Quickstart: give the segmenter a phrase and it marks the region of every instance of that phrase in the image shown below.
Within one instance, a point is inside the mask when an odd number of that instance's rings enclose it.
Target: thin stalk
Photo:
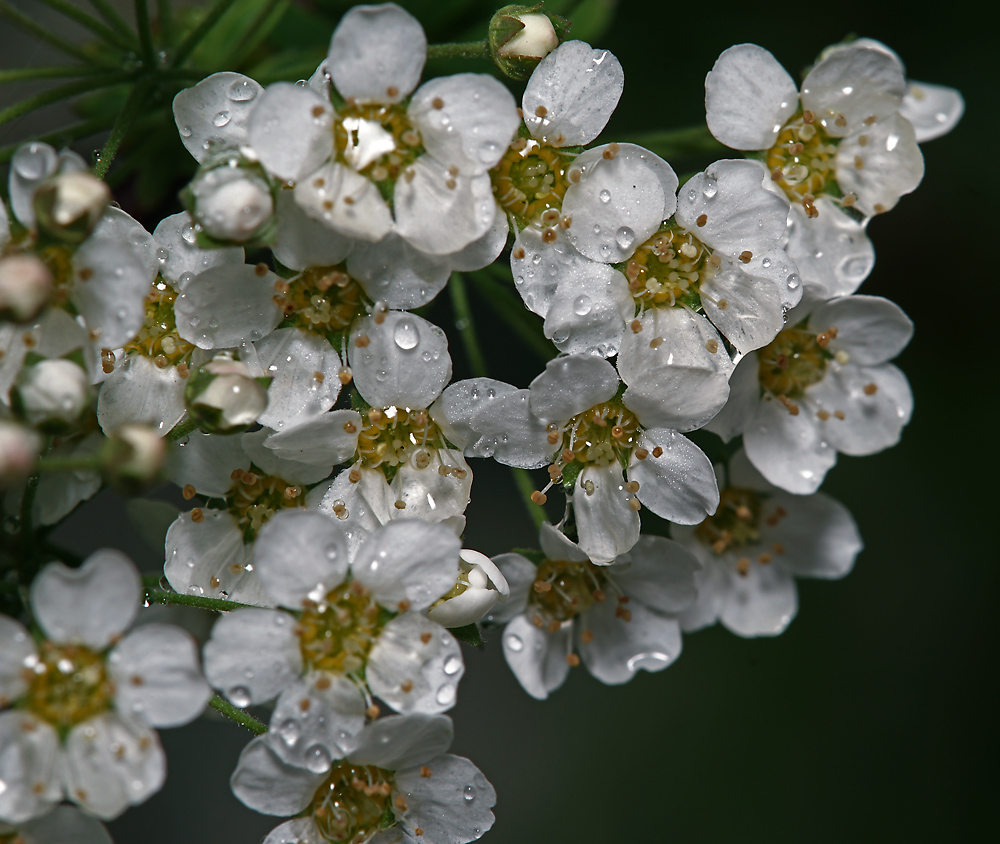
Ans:
[[[490,54],[487,40],[469,42],[428,45],[427,54],[427,59],[471,58],[476,59],[490,59]]]
[[[200,423],[191,417],[187,417],[177,424],[166,436],[169,440],[176,440],[188,435],[199,428]]]
[[[156,68],[156,57],[153,42],[147,0],[135,0],[134,5],[135,9],[139,41],[142,58],[148,68]]]
[[[107,129],[108,125],[104,118],[95,118],[37,137],[36,140],[52,144],[57,146],[92,135]],[[0,148],[0,165],[7,163],[23,142],[19,142]]]
[[[265,733],[268,729],[266,725],[259,721],[244,710],[235,706],[216,694],[209,702],[209,706],[257,735]]]
[[[538,318],[524,307],[519,298],[509,292],[506,286],[490,277],[487,273],[480,271],[470,275],[478,293],[490,304],[491,308],[540,360],[548,361],[558,353],[551,344],[539,331]]]
[[[119,71],[72,82],[49,90],[28,98],[0,111],[0,126],[24,115],[38,108],[67,99],[76,95],[111,86],[125,81],[129,78],[129,74]]]
[[[216,598],[165,591],[158,588],[151,588],[147,587],[145,591],[145,600],[150,603],[156,603],[166,605],[175,605],[188,606],[220,612],[227,612],[251,606],[242,603]]]
[[[23,81],[52,78],[66,78],[96,75],[107,72],[106,68],[89,66],[64,65],[62,66],[30,67],[0,70],[0,84]]]
[[[163,43],[167,45],[173,45],[175,36],[175,24],[172,4],[170,0],[156,0],[157,8],[157,14]]]
[[[101,460],[99,454],[73,457],[43,457],[38,461],[38,472],[50,472],[101,471]]]
[[[182,64],[224,13],[228,10],[235,0],[216,0],[216,2],[208,12],[201,22],[184,40],[179,46],[171,62],[171,66],[176,67]]]
[[[240,43],[234,45],[234,49],[218,64],[223,67],[239,67],[267,37],[281,20],[288,8],[289,0],[271,0],[258,14],[247,30],[247,37]]]
[[[15,25],[66,54],[73,56],[87,64],[109,63],[100,61],[69,41],[51,32],[46,28],[12,6],[4,0],[0,0],[0,17],[6,18]]]
[[[532,501],[531,496],[535,489],[530,475],[527,470],[516,468],[511,468],[512,475],[528,513],[535,525],[536,529],[540,529],[541,525],[545,520],[546,516],[544,509]]]
[[[26,587],[31,583],[34,574],[37,538],[33,529],[33,509],[40,481],[40,474],[36,472],[28,478],[21,503],[20,523],[20,531],[22,539],[22,552],[17,559],[17,570],[20,587]]]
[[[99,158],[94,167],[94,174],[101,179],[106,175],[133,120],[144,103],[149,89],[155,81],[153,77],[147,76],[140,80],[131,90],[122,109],[119,113],[112,128],[108,139],[99,154]]]
[[[106,21],[110,25],[122,34],[134,40],[135,35],[128,24],[124,19],[117,11],[109,0],[89,0],[90,3]]]
[[[463,275],[459,273],[453,273],[448,286],[451,301],[455,316],[455,324],[459,331],[469,362],[470,368],[474,377],[487,377],[487,368],[484,356],[478,340]]]
[[[125,37],[123,33],[110,28],[79,8],[64,0],[40,0],[38,1],[52,8],[62,15],[75,21],[91,31],[106,42],[128,50],[132,48],[132,40]]]

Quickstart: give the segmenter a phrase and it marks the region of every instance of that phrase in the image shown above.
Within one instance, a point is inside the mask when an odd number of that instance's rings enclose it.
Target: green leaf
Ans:
[[[453,636],[461,641],[480,649],[484,647],[484,645],[480,630],[477,624],[473,623],[462,627],[454,628],[449,629]]]
[[[572,34],[573,38],[592,44],[601,39],[610,27],[614,19],[618,4],[618,0],[584,0],[568,14],[572,23]]]

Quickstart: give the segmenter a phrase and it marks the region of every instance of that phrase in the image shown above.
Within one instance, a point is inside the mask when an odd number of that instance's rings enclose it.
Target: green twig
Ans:
[[[134,4],[140,48],[143,60],[148,68],[156,68],[156,57],[153,42],[147,0],[135,0]]]
[[[53,78],[66,78],[98,75],[107,72],[106,68],[89,66],[67,65],[60,66],[30,67],[0,70],[0,84],[30,80]]]
[[[74,472],[78,471],[97,472],[101,470],[101,459],[99,454],[91,454],[83,456],[51,457],[42,457],[38,463],[38,471],[43,472]]]
[[[12,6],[5,0],[0,0],[0,17],[5,17],[15,25],[66,54],[73,56],[88,64],[108,64],[108,61],[103,61],[90,55],[85,51],[69,41],[53,33],[48,29]]]
[[[90,3],[106,21],[110,25],[122,34],[133,40],[135,36],[128,24],[108,0],[89,0]]]
[[[427,59],[473,58],[478,59],[490,59],[488,42],[486,40],[469,42],[428,45],[427,54]]]
[[[0,126],[22,116],[38,108],[67,99],[76,95],[121,83],[130,77],[127,73],[119,71],[96,76],[59,86],[21,101],[0,111]]]
[[[179,46],[171,62],[171,66],[176,67],[182,64],[224,13],[228,10],[235,0],[216,0],[216,2],[207,13],[198,26],[192,31],[187,36]]]
[[[151,588],[147,587],[145,591],[145,600],[149,603],[156,603],[166,605],[173,605],[188,606],[220,612],[226,612],[251,607],[250,605],[228,600],[166,591],[158,588]]]
[[[185,418],[171,429],[166,436],[169,440],[178,440],[197,430],[200,424],[197,420],[189,416]]]
[[[167,45],[173,45],[175,34],[175,24],[172,4],[170,0],[156,0],[159,25],[163,43]]]
[[[38,1],[52,8],[62,15],[75,21],[91,31],[106,42],[128,50],[132,48],[132,40],[125,37],[124,33],[110,28],[66,0],[40,0]]]
[[[17,571],[20,586],[26,588],[31,582],[35,573],[36,549],[35,545],[37,538],[33,529],[33,511],[41,476],[36,472],[28,478],[21,503],[20,524],[20,530],[22,541],[22,551],[17,560]]]
[[[149,89],[155,81],[155,77],[147,76],[134,85],[115,121],[107,141],[98,155],[98,159],[94,167],[94,174],[101,179],[106,175],[130,126],[141,106],[145,104],[146,96]]]
[[[86,121],[34,138],[36,140],[58,146],[64,145],[72,141],[106,130],[108,126],[107,120],[104,116]],[[23,145],[23,141],[0,148],[0,165],[8,162],[18,148]]]
[[[463,274],[453,272],[448,287],[455,318],[455,324],[460,333],[472,373],[474,377],[487,377],[487,368],[484,356],[477,337],[464,279]]]
[[[209,706],[257,735],[265,733],[268,729],[266,725],[259,721],[244,710],[235,706],[216,694],[209,700]]]
[[[511,468],[512,475],[526,507],[528,513],[535,525],[536,529],[540,528],[546,517],[543,507],[534,503],[531,496],[535,489],[532,481],[531,476],[527,470],[516,468]]]
[[[543,361],[548,361],[558,353],[552,344],[541,335],[539,318],[525,308],[519,297],[512,293],[507,286],[491,277],[486,271],[469,274],[479,293],[488,303],[492,311],[503,320],[512,331]]]

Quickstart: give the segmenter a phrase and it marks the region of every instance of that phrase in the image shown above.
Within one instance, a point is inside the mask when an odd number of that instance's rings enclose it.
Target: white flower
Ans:
[[[398,712],[434,712],[449,710],[456,702],[457,684],[464,670],[459,645],[447,631],[422,613],[454,585],[458,569],[460,541],[448,528],[415,520],[398,520],[367,537],[353,555],[343,526],[315,512],[302,511],[276,515],[262,530],[255,549],[256,569],[268,597],[285,609],[236,610],[218,621],[204,650],[207,679],[237,705],[257,704],[278,697],[267,740],[283,760],[321,773],[344,752],[346,737],[362,727],[369,690]]]
[[[56,359],[46,359],[22,369],[15,387],[16,393],[16,406],[27,422],[33,426],[71,425],[77,421],[91,402],[90,384],[86,372],[78,365],[70,360]]]
[[[820,213],[814,201],[822,195],[843,196],[866,216],[891,210],[901,196],[914,190],[923,176],[923,161],[912,125],[899,113],[906,87],[901,66],[895,57],[856,43],[831,53],[812,68],[798,91],[794,81],[769,52],[753,44],[741,44],[724,50],[706,79],[707,123],[714,137],[736,149],[765,151],[765,164],[792,204],[800,204],[811,218]]]
[[[25,322],[38,316],[49,300],[53,282],[52,274],[41,259],[36,256],[28,254],[17,254],[0,258],[0,318],[17,322]]]
[[[76,844],[114,844],[111,837],[102,823],[72,806],[60,805],[41,817],[13,826],[0,822],[0,836],[9,836],[14,844],[65,844],[69,842]]]
[[[453,729],[449,718],[439,715],[413,714],[383,718],[366,726],[324,770],[315,772],[282,762],[264,736],[251,741],[243,751],[230,783],[235,794],[246,806],[268,815],[299,816],[276,827],[265,840],[265,844],[324,844],[335,842],[354,842],[370,844],[465,844],[482,836],[494,823],[495,791],[476,766],[466,759],[446,753],[451,743]]]
[[[239,243],[252,240],[272,217],[274,209],[271,187],[263,176],[245,167],[231,166],[227,161],[218,166],[202,169],[189,185],[193,217],[209,236],[217,240]]]
[[[516,553],[501,554],[493,559],[509,581],[512,596],[489,617],[490,621],[507,623],[503,634],[504,657],[522,686],[533,698],[544,699],[564,682],[571,666],[578,665],[581,658],[592,675],[606,684],[626,683],[640,670],[661,671],[681,654],[681,638],[678,617],[695,599],[694,576],[699,566],[695,558],[678,544],[660,537],[642,536],[630,552],[617,558],[609,565],[595,565],[579,547],[546,522],[539,533],[543,558],[537,564]]]
[[[185,398],[193,417],[200,420],[200,428],[207,433],[229,433],[246,429],[256,421],[268,405],[267,388],[253,378],[246,364],[222,353],[200,367],[188,380],[185,391]]]
[[[421,251],[437,255],[452,254],[488,233],[497,214],[487,171],[499,160],[518,127],[515,102],[504,86],[493,78],[473,73],[433,79],[416,90],[426,55],[426,39],[418,21],[395,4],[356,7],[347,12],[333,34],[325,69],[345,104],[335,110],[324,92],[283,82],[271,85],[260,97],[248,123],[248,142],[266,170],[279,179],[295,183],[295,200],[311,216],[344,235],[377,242],[393,231]],[[380,191],[392,194],[392,211]]]
[[[503,575],[492,561],[482,553],[469,549],[463,549],[460,554],[458,579],[452,589],[430,607],[428,617],[447,628],[463,627],[479,621],[492,609],[497,602],[509,596],[509,587]]]
[[[815,493],[839,452],[854,455],[870,455],[897,443],[914,407],[909,384],[901,371],[888,362],[906,346],[912,334],[912,323],[896,305],[882,298],[856,295],[832,299],[808,313],[794,312],[786,329],[768,346],[743,358],[733,374],[731,397],[724,408],[706,427],[727,440],[742,432],[748,459],[770,483],[795,494]]]
[[[63,798],[77,803],[90,813],[109,820],[161,789],[165,775],[165,757],[153,727],[180,726],[198,717],[212,693],[199,672],[196,645],[187,633],[171,625],[145,624],[126,634],[139,610],[142,593],[141,580],[132,563],[118,551],[106,549],[94,553],[75,571],[55,562],[45,567],[31,584],[30,599],[32,612],[45,637],[37,646],[26,629],[12,619],[0,616],[0,699],[7,708],[0,718],[0,819],[14,825],[42,815]]]
[[[698,593],[696,602],[681,614],[681,627],[688,632],[719,622],[740,636],[779,635],[798,612],[795,577],[838,578],[847,575],[863,545],[858,530],[847,508],[821,492],[808,496],[793,495],[773,487],[752,466],[741,449],[729,462],[728,477],[717,513],[698,526],[673,528],[674,538],[696,556],[703,566],[694,576]]]
[[[522,13],[510,16],[523,27],[499,48],[498,55],[503,58],[529,58],[542,59],[559,46],[559,39],[549,17],[542,13]]]

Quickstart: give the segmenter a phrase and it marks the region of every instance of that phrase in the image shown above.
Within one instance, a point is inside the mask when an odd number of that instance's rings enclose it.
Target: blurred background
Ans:
[[[581,4],[582,28],[571,33],[616,53],[626,70],[625,92],[603,139],[626,141],[639,134],[702,123],[704,77],[722,49],[748,41],[767,47],[796,77],[826,45],[853,34],[878,38],[901,54],[911,78],[959,87],[968,102],[964,119],[951,135],[924,145],[927,174],[920,189],[870,226],[878,263],[861,291],[896,300],[916,323],[916,336],[897,362],[912,382],[915,415],[898,447],[869,458],[841,458],[822,489],[851,508],[866,544],[851,575],[839,582],[800,582],[800,615],[780,638],[745,641],[717,628],[687,636],[680,660],[661,674],[642,674],[625,687],[603,687],[581,668],[545,703],[524,694],[504,664],[497,632],[480,652],[469,648],[457,707],[455,752],[471,757],[498,789],[497,824],[484,840],[494,844],[653,842],[977,841],[996,828],[997,763],[996,622],[999,572],[996,461],[992,448],[998,388],[991,361],[998,281],[989,251],[996,242],[998,179],[993,141],[997,136],[993,84],[986,62],[995,28],[942,7],[931,16],[897,4],[856,3],[754,5],[726,0],[705,4],[603,0]],[[161,732],[171,769],[165,790],[110,825],[117,844],[254,844],[276,823],[242,808],[228,790],[228,777],[249,734],[231,723],[207,717],[186,728]],[[465,544],[491,554],[535,543],[534,529],[504,468],[473,460],[476,481]],[[129,142],[162,145],[161,173],[111,172],[119,200],[151,229],[161,216],[181,210],[174,193],[192,171],[172,125],[161,122]],[[110,543],[130,552],[145,571],[156,571],[163,557],[121,524],[122,500],[107,492],[76,513],[56,538],[84,553]],[[428,25],[430,42],[481,38],[494,7],[475,0],[402,2]],[[286,66],[316,66],[344,3],[292,3],[294,20],[329,19],[328,27],[280,25],[264,44],[301,37]],[[491,375],[525,387],[541,366],[498,328],[486,335]],[[54,54],[0,18],[0,67],[53,64]],[[0,127],[0,148],[77,120],[70,111],[53,108]],[[55,26],[52,11],[34,0],[15,0],[13,5],[46,27]],[[457,377],[466,376],[446,305],[429,316],[450,330]],[[485,62],[434,62],[427,72],[489,71]],[[0,86],[1,108],[30,89]],[[674,163],[680,173],[702,169],[710,157]],[[97,134],[75,145],[86,156],[104,142]],[[309,75],[273,65],[267,80]],[[482,327],[494,322],[481,299],[473,303]]]

